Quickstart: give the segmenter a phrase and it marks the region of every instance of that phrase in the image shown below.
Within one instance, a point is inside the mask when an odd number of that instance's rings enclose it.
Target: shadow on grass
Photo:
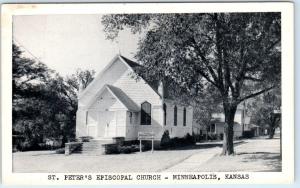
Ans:
[[[223,144],[224,143],[216,143],[210,142],[212,143],[201,143],[197,144],[197,143],[193,145],[179,146],[173,146],[169,148],[161,148],[157,150],[163,151],[178,150],[189,150],[206,149],[213,148],[217,147],[222,148]],[[234,146],[238,146],[239,145],[247,143],[244,141],[239,141],[235,143],[234,142]]]
[[[281,157],[279,153],[267,152],[243,152],[241,153],[237,153],[236,155],[244,156],[243,157],[243,161],[241,162],[250,163],[248,162],[262,161],[264,165],[265,165],[271,168],[271,170],[266,170],[268,171],[272,171],[281,172],[282,170],[282,161]]]

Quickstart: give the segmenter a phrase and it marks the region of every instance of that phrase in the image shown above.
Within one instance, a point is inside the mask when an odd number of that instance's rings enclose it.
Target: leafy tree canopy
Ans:
[[[119,31],[127,27],[134,33],[140,32],[145,33],[145,37],[140,40],[139,45],[139,49],[135,57],[140,62],[144,65],[143,74],[147,74],[148,78],[156,79],[158,76],[163,77],[167,76],[180,85],[190,91],[194,88],[197,92],[204,88],[203,84],[212,84],[220,90],[222,95],[235,100],[234,102],[238,103],[247,98],[251,97],[258,92],[267,90],[280,82],[281,63],[280,48],[281,35],[280,22],[280,13],[217,13],[213,14],[129,14],[121,15],[117,14],[104,16],[102,22],[106,26],[105,30],[109,39],[113,39],[117,36]]]
[[[13,132],[22,134],[25,138],[25,143],[28,143],[27,149],[31,149],[46,138],[62,139],[63,143],[75,137],[75,131],[77,104],[77,96],[79,85],[86,87],[93,79],[95,71],[77,69],[77,72],[65,78],[51,70],[44,64],[23,56],[23,53],[19,47],[13,44],[13,111]]]
[[[233,129],[234,117],[238,104],[243,101],[261,94],[272,89],[277,85],[280,85],[281,73],[281,17],[280,13],[265,13],[216,13],[162,14],[116,14],[106,15],[102,17],[102,23],[108,39],[115,39],[118,35],[119,31],[129,28],[134,34],[139,33],[143,34],[135,57],[140,63],[144,65],[140,72],[143,76],[153,80],[158,79],[171,81],[181,88],[181,91],[194,96],[198,96],[209,87],[213,87],[217,89],[219,98],[222,100],[225,116],[224,139],[223,154],[233,154]]]

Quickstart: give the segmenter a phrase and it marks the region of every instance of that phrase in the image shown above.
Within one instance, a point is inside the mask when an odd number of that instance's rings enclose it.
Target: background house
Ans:
[[[243,135],[247,137],[254,136],[259,136],[264,134],[264,130],[259,126],[250,123],[251,118],[246,113],[245,104],[240,104],[242,105],[239,105],[235,115],[234,122],[234,128],[233,126],[234,134],[234,138],[238,138],[243,136]],[[223,139],[224,127],[225,121],[225,117],[224,113],[213,113],[211,117],[211,121],[205,126],[200,126],[195,120],[193,123],[193,130],[194,134],[199,135],[202,139],[206,140],[207,139]]]

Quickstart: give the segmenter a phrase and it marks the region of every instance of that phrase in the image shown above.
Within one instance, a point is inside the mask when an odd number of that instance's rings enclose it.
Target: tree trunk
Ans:
[[[269,134],[269,139],[273,139],[275,133],[276,123],[276,118],[274,114],[272,114],[270,119],[271,119],[270,123]]]
[[[237,106],[230,106],[224,105],[225,119],[224,131],[223,144],[223,148],[222,155],[233,155],[234,153],[233,139],[234,133],[233,129],[234,123],[234,118]]]
[[[269,131],[269,139],[273,139],[275,132],[275,127],[271,127]]]

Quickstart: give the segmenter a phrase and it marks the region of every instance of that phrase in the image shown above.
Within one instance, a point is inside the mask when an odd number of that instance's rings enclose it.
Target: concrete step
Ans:
[[[80,150],[75,153],[79,154],[79,153],[83,155],[91,156],[98,155],[103,155],[104,148],[103,147],[104,144],[108,144],[113,143],[111,139],[100,139],[98,140],[94,139],[87,142],[83,142],[83,144],[81,150]]]

